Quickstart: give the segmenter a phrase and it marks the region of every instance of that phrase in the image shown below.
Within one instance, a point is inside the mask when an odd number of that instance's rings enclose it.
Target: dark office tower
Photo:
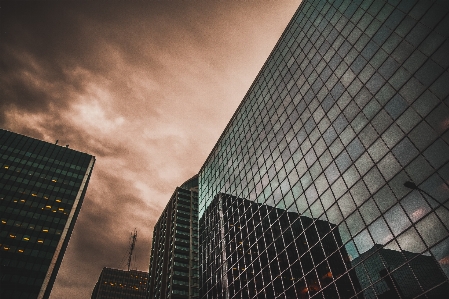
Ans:
[[[322,298],[346,298],[352,296],[371,298],[381,295],[375,285],[386,281],[378,276],[369,277],[369,284],[358,284],[351,273],[360,273],[359,267],[369,274],[372,264],[362,256],[376,244],[386,250],[433,257],[437,262],[441,274],[430,281],[419,275],[426,263],[417,263],[407,254],[400,264],[390,264],[389,274],[407,268],[418,295],[430,298],[440,289],[448,294],[449,256],[449,131],[449,38],[449,2],[424,0],[362,0],[358,1],[304,0],[295,14],[215,146],[199,173],[199,203],[200,233],[210,228],[202,224],[213,223],[214,214],[207,210],[218,194],[226,194],[278,209],[277,219],[283,219],[279,211],[298,213],[304,230],[302,219],[313,219],[309,227],[319,239],[308,240],[306,232],[302,248],[297,236],[273,240],[265,237],[257,241],[260,256],[266,255],[267,262],[256,269],[251,260],[243,260],[240,268],[254,267],[254,280],[230,281],[230,277],[211,267],[238,263],[219,259],[235,256],[223,250],[234,250],[225,235],[214,235],[200,244],[201,260],[210,259],[209,252],[217,259],[216,264],[202,265],[200,292],[202,298],[214,298],[216,290],[223,289],[223,284],[237,286],[223,294],[224,298],[244,298],[243,290],[252,288],[253,284],[263,286],[254,293],[247,293],[250,298],[284,298],[288,296]],[[332,269],[332,252],[342,255],[345,272],[331,271],[326,282],[320,280],[321,267]],[[283,257],[290,246],[296,246],[298,259],[288,260],[289,267],[271,269],[272,262]],[[341,240],[341,248],[326,250],[326,238],[330,235]],[[292,284],[275,282],[277,278],[291,275],[293,271],[300,274]],[[351,291],[339,290],[339,280],[351,281]],[[320,223],[331,223],[328,233],[320,234]],[[308,255],[314,263],[302,265],[302,257]],[[248,231],[249,224],[242,220],[240,229]],[[251,205],[240,204],[244,216]],[[401,296],[401,291],[393,287],[396,298]],[[274,245],[276,258],[268,253]],[[270,226],[261,228],[269,234]],[[349,258],[349,263],[344,260],[344,252]]]
[[[61,146],[42,141],[4,130],[0,130],[0,216],[1,220],[0,229],[0,298],[30,299],[41,298],[48,298],[81,207],[95,160],[93,156]]]
[[[135,270],[128,270],[130,271],[107,268],[105,267],[102,271],[93,291],[91,299],[145,299],[147,294],[146,289],[147,287],[148,273]]]
[[[149,278],[148,285],[148,298],[154,299],[165,298],[198,298],[198,176],[196,175],[176,189],[154,228],[152,246],[151,250]]]
[[[275,298],[275,293],[285,288],[288,289],[283,298],[307,298],[307,292],[316,293],[321,289],[320,285],[330,285],[324,293],[326,298],[338,298],[339,293],[346,298],[356,295],[352,285],[357,285],[357,291],[361,289],[354,271],[350,271],[348,275],[344,275],[351,264],[335,225],[325,221],[317,220],[277,208],[224,194],[219,194],[208,207],[200,225],[204,228],[200,236],[200,244],[208,244],[200,259],[201,279],[209,290],[211,298],[252,298],[261,290],[267,298]],[[325,236],[321,241],[322,246],[315,246],[311,248],[306,244],[317,244],[321,236]],[[342,276],[333,284],[332,278]],[[267,243],[272,245],[265,248]],[[326,253],[329,255],[326,262]],[[215,255],[220,252],[220,256]]]

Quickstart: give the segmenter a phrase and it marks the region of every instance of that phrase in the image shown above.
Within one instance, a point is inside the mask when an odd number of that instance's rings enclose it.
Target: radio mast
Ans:
[[[128,272],[130,269],[132,256],[133,250],[134,250],[137,237],[137,231],[136,228],[132,234],[131,232],[131,242],[129,250],[128,259],[127,268],[128,266]]]

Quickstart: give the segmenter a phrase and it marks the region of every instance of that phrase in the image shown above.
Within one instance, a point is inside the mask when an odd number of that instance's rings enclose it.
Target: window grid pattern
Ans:
[[[2,274],[0,280],[0,298],[37,298],[43,295],[48,296],[53,284],[73,227],[81,206],[95,159],[90,155],[4,130],[0,130],[0,262]]]
[[[434,299],[448,291],[449,227],[449,131],[449,59],[449,27],[448,4],[443,1],[334,1],[310,0],[302,3],[199,173],[199,201],[202,298],[318,298],[334,288],[334,298],[398,296],[405,298],[422,295]],[[303,219],[312,219],[310,226],[314,228],[319,241],[306,242],[309,251],[303,252],[296,248],[298,254],[313,255],[315,248],[321,247],[326,258],[318,257],[312,268],[303,269],[301,278],[291,274],[300,256],[289,260],[284,277],[296,277],[293,285],[271,283],[279,272],[272,269],[269,257],[249,261],[245,268],[258,263],[269,274],[260,291],[247,280],[232,291],[223,286],[231,286],[237,278],[228,275],[234,264],[231,237],[226,237],[225,204],[218,199],[220,193],[235,198],[235,217],[241,219],[243,229],[249,237],[252,218],[256,216],[246,201],[296,216],[301,223],[292,234],[296,240],[308,234]],[[337,253],[350,261],[342,275],[351,281],[351,292],[343,290],[337,278],[321,279],[319,269],[332,268],[327,258]],[[284,231],[280,216],[258,235],[265,239],[274,228]],[[335,239],[334,252],[326,252],[322,240],[331,236]],[[263,249],[268,250],[277,243],[273,237],[263,242]],[[324,234],[316,226],[320,221],[333,227]],[[288,248],[283,234],[276,235],[280,248]],[[404,182],[413,182],[417,188],[406,188]],[[260,280],[251,278],[256,285]],[[435,280],[426,279],[432,274]]]
[[[152,245],[150,259],[150,266],[147,295],[148,298],[198,298],[198,223],[198,176],[195,176],[176,189],[154,228]]]
[[[108,268],[103,268],[98,281],[96,284],[92,293],[91,299],[118,299],[122,298],[137,299],[145,299],[147,294],[146,290],[148,277],[148,273],[135,270],[131,270],[127,271],[123,270]]]

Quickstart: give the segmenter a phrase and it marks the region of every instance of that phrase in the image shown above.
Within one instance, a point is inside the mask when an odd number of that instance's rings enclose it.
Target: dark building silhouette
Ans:
[[[148,298],[156,299],[161,298],[198,298],[198,176],[196,175],[176,189],[159,219],[154,227],[149,270],[148,293]]]
[[[325,298],[346,298],[350,298],[361,290],[354,271],[345,272],[352,266],[335,225],[328,222],[301,216],[296,213],[224,194],[219,194],[209,206],[201,224],[200,242],[205,247],[200,249],[203,254],[201,261],[203,288],[209,289],[211,298],[251,298],[262,290],[265,297],[274,298],[288,289],[284,298],[306,298],[308,293],[315,294],[322,290]],[[339,278],[333,283],[333,277]],[[218,257],[215,252],[222,252]]]
[[[428,298],[446,298],[449,293],[449,284],[446,282],[447,278],[444,274],[440,266],[433,256],[427,255],[423,255],[405,251],[398,251],[382,248],[382,246],[376,244],[370,249],[352,261],[357,276],[363,288],[367,288],[365,292],[365,298],[414,298],[421,293],[420,285],[426,288],[433,285],[442,283],[440,286],[430,291],[427,295]],[[376,282],[373,289],[368,288],[372,282]],[[416,279],[419,284],[416,284]]]
[[[449,1],[425,0],[303,0],[299,7],[199,172],[200,263],[200,298],[345,298],[350,297],[371,298],[392,296],[411,297],[432,298],[447,286],[449,273],[449,140],[448,136],[449,122]],[[404,262],[395,270],[390,261],[382,269],[365,254],[376,244],[383,249],[381,256],[398,254],[406,256]],[[377,275],[367,280],[360,273],[357,265],[361,265],[368,276]],[[398,276],[402,269],[410,269],[403,280]],[[421,273],[441,273],[431,279]],[[224,196],[221,204],[216,204],[217,197]],[[238,222],[239,229],[228,226]],[[408,253],[414,254],[416,258],[407,258]],[[294,221],[290,215],[297,215]]]
[[[93,156],[60,146],[4,130],[0,130],[0,268],[0,298],[13,298],[17,299],[34,298],[48,298],[49,296],[83,201],[95,160]]]
[[[91,299],[145,299],[147,293],[146,291],[148,279],[148,273],[135,270],[123,270],[108,268],[104,267],[92,293]]]

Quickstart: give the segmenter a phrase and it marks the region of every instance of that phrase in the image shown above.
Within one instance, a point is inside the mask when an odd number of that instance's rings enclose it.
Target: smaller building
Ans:
[[[365,298],[401,298],[405,299],[418,297],[422,293],[422,289],[431,289],[427,294],[427,298],[439,299],[446,298],[449,293],[449,284],[439,263],[433,256],[426,254],[422,254],[405,251],[400,251],[388,249],[376,243],[374,246],[362,254],[351,262],[354,267],[359,281],[364,290],[363,294]],[[370,288],[371,282],[377,282]]]
[[[200,221],[199,249],[202,253],[200,264],[200,293],[203,299],[218,299],[237,298],[242,299],[263,298],[306,299],[320,292],[324,295],[313,298],[339,299],[356,298],[361,289],[355,271],[350,269],[349,257],[336,225],[324,220],[311,218],[294,212],[223,193],[219,193],[209,205]]]
[[[123,270],[108,268],[104,267],[92,293],[91,299],[145,299],[146,293],[146,288],[148,277],[148,273],[135,270]]]
[[[148,299],[193,299],[198,298],[198,176],[196,175],[175,190],[154,228],[149,270],[148,293]]]

